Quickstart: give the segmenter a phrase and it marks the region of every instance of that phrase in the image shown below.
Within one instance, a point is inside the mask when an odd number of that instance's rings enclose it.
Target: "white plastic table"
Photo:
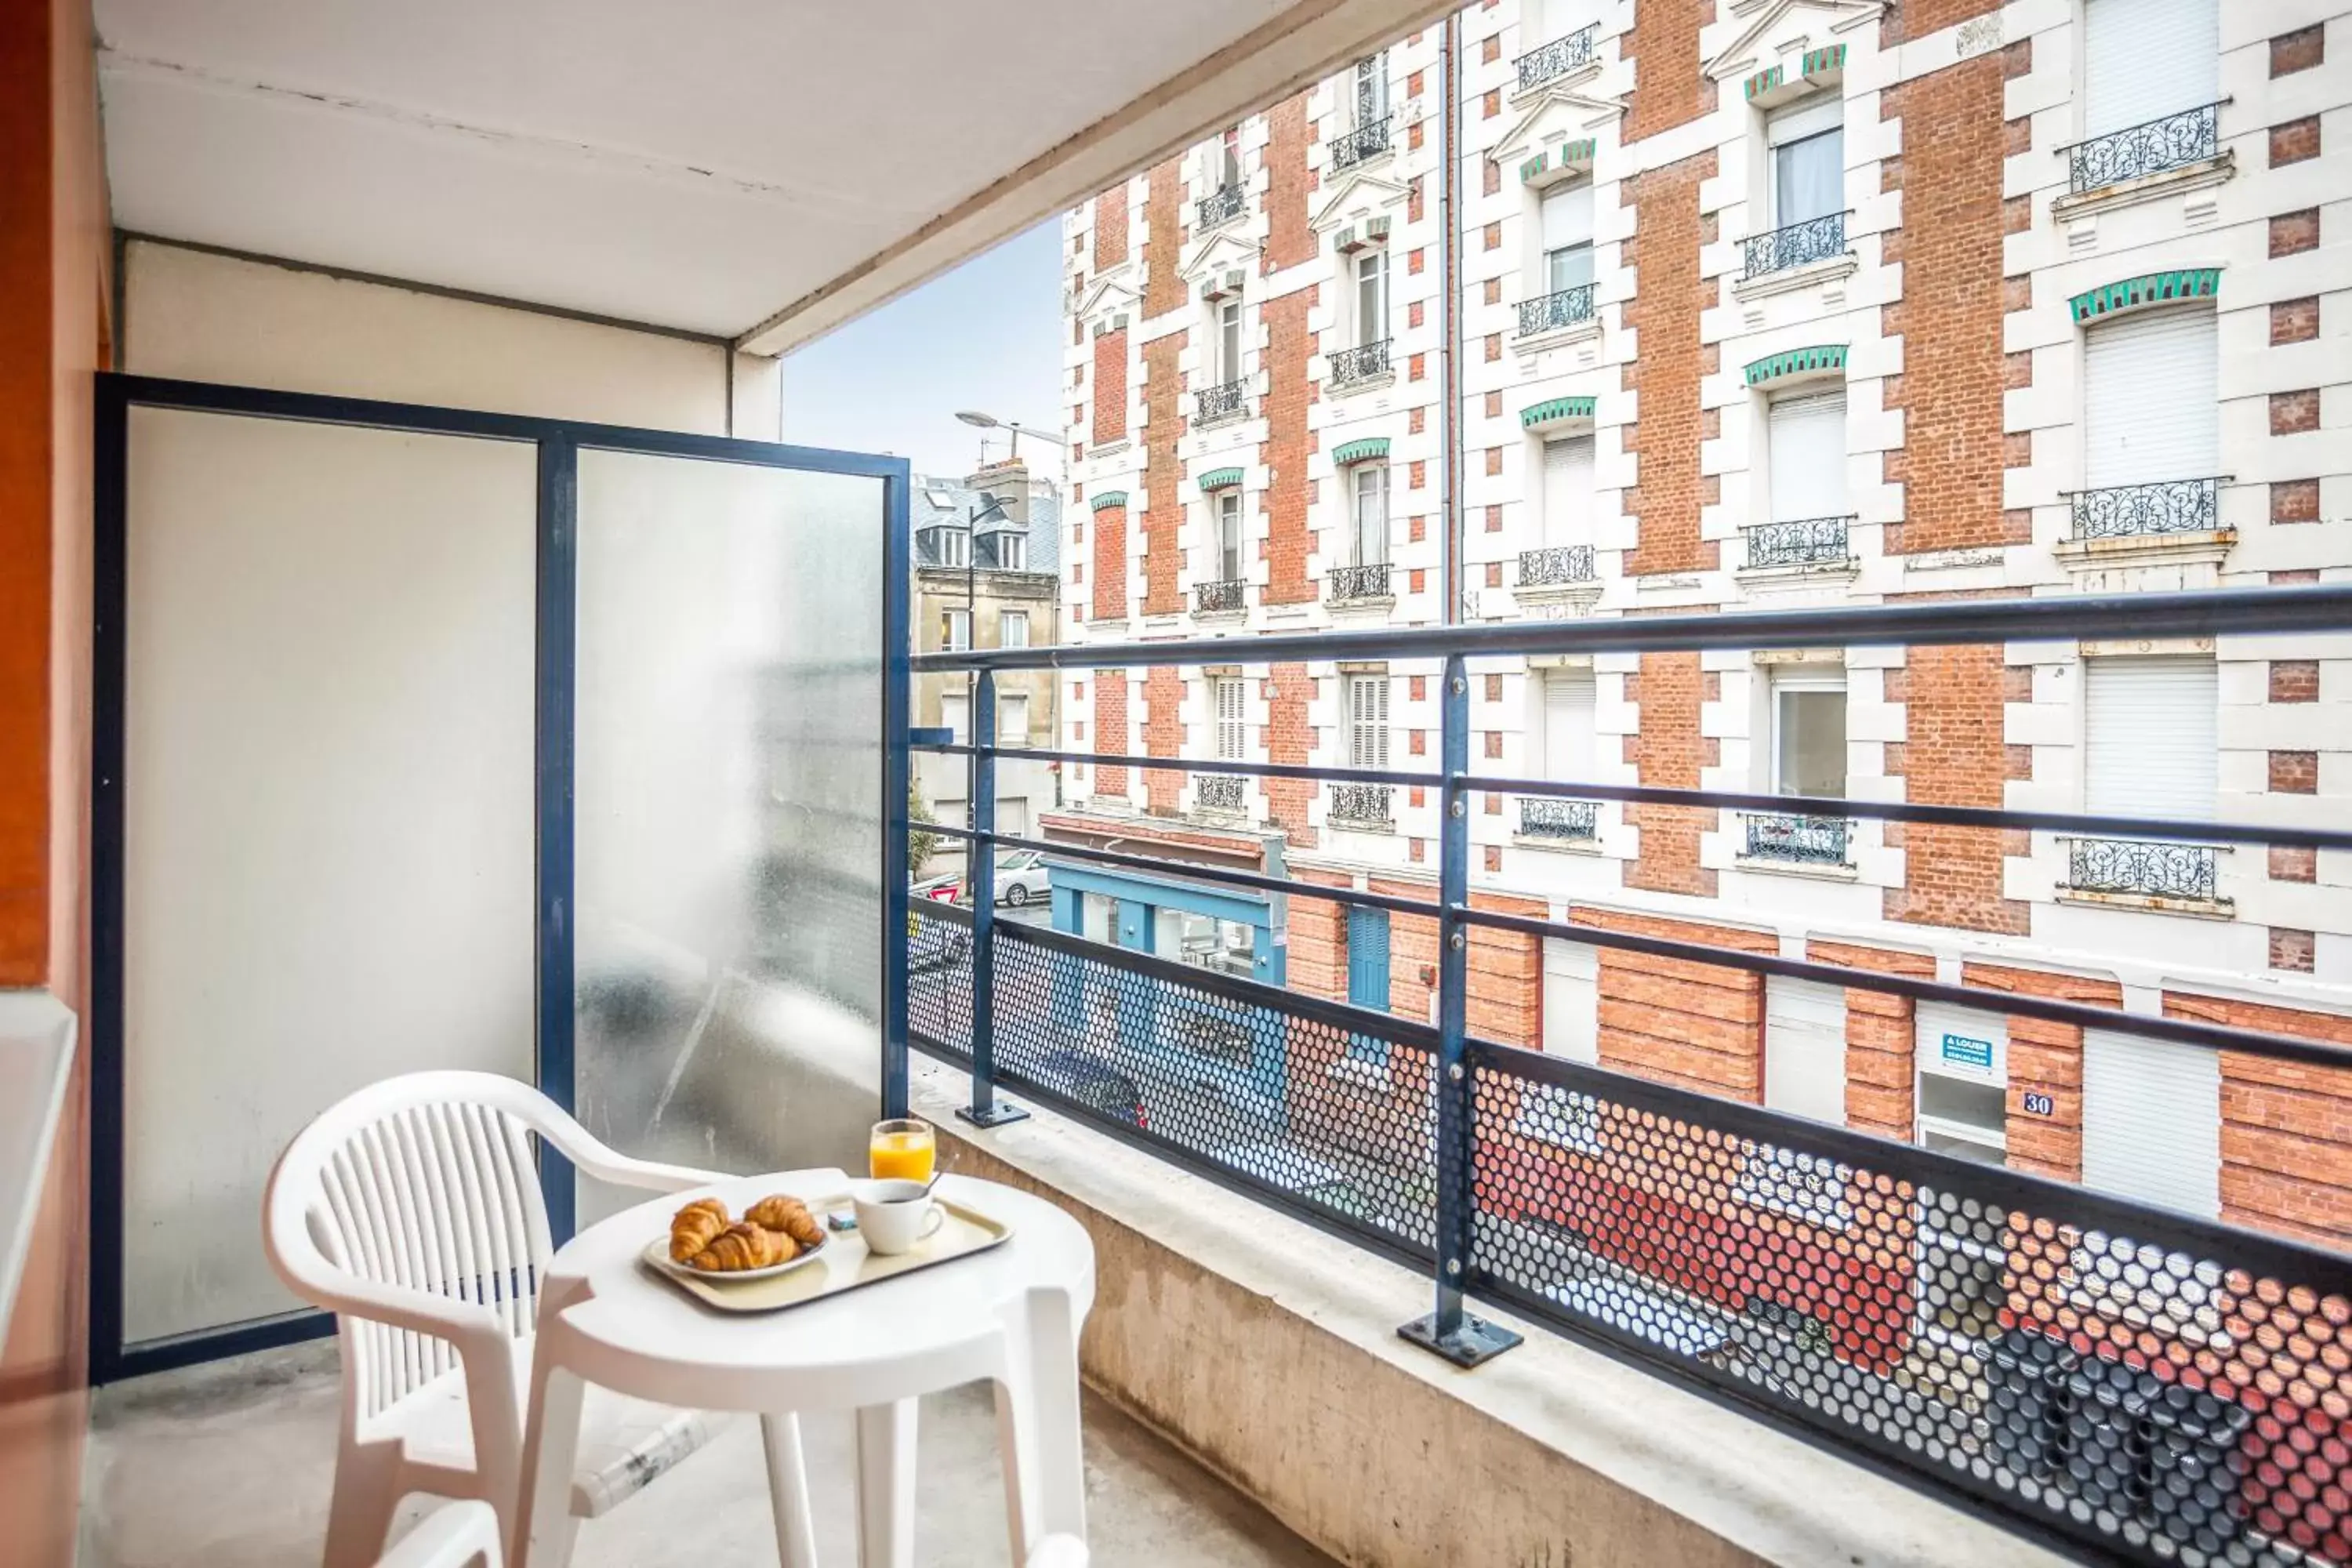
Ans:
[[[848,1177],[830,1168],[750,1177],[661,1198],[612,1216],[581,1234],[554,1255],[542,1285],[522,1471],[518,1568],[564,1568],[570,1533],[556,1527],[566,1509],[584,1383],[675,1406],[762,1414],[781,1555],[786,1568],[815,1568],[796,1432],[777,1415],[824,1409],[856,1410],[861,1568],[910,1568],[919,1396],[983,1378],[994,1382],[1014,1562],[1024,1562],[1030,1544],[1057,1531],[1085,1539],[1076,1339],[1095,1290],[1092,1243],[1076,1220],[1051,1204],[1006,1186],[953,1174],[941,1178],[939,1194],[1012,1226],[1013,1237],[993,1249],[800,1307],[765,1314],[730,1314],[706,1306],[645,1271],[640,1255],[677,1208],[699,1195],[717,1195],[735,1213],[773,1192],[820,1201],[846,1192]]]

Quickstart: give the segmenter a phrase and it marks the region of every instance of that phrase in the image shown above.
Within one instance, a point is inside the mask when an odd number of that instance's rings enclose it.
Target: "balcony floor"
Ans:
[[[81,1528],[81,1568],[310,1568],[318,1562],[336,1447],[338,1382],[334,1346],[328,1341],[110,1386],[94,1399]],[[1143,1426],[1090,1395],[1085,1413],[1089,1523],[1096,1563],[1103,1568],[1328,1568],[1330,1562]],[[756,1422],[733,1423],[709,1450],[613,1514],[583,1527],[575,1561],[582,1568],[679,1563],[699,1568],[771,1568],[776,1560]],[[975,1384],[923,1401],[917,1563],[944,1568],[994,1568],[1008,1562],[992,1402]],[[855,1562],[851,1430],[845,1415],[804,1420],[813,1488],[820,1500],[819,1550],[826,1564]],[[412,1498],[394,1527],[398,1534],[436,1504]]]

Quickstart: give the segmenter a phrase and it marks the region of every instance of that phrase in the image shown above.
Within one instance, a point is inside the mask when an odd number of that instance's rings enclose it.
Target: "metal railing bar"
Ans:
[[[2150,1016],[2018,993],[1957,985],[1873,970],[1847,967],[1722,947],[1504,913],[1473,906],[1457,913],[1464,922],[1538,937],[1568,940],[1657,957],[1953,1005],[1977,1011],[2147,1037],[2342,1069],[2352,1069],[2352,1047],[2182,1019]],[[1990,959],[1988,967],[2014,967],[2019,961]]]
[[[1539,654],[1770,649],[1810,647],[1944,646],[2014,642],[2071,643],[2088,638],[2285,635],[2352,629],[2352,584],[1879,605],[1827,609],[1696,614],[1575,621],[1499,622],[1361,632],[1324,632],[919,654],[912,660],[916,671],[1035,668],[1084,669],[1233,663],[1253,666],[1394,658],[1440,660],[1454,652],[1475,658]]]
[[[2136,132],[2148,130],[2178,119],[2234,104],[2234,98],[2226,95],[2209,102],[2188,106],[2147,121],[2091,136],[2073,143],[2063,144],[2052,150],[2053,155],[2070,152],[2128,135]]]

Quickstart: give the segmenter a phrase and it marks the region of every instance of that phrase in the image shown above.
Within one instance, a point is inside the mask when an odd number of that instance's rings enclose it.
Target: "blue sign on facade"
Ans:
[[[1987,1070],[1993,1067],[1993,1047],[1991,1042],[1947,1032],[1941,1037],[1941,1056],[1945,1062]]]
[[[2049,1094],[2035,1092],[2028,1092],[2022,1096],[2023,1110],[2029,1114],[2042,1117],[2053,1115],[2054,1109],[2054,1101]]]

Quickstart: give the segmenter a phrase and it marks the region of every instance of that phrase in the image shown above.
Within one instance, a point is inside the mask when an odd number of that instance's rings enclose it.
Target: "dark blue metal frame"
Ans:
[[[135,406],[525,443],[536,447],[536,919],[538,1087],[568,1110],[573,1107],[573,847],[578,453],[592,449],[874,478],[883,481],[884,646],[881,701],[883,862],[882,1111],[903,1115],[906,1103],[906,844],[910,668],[908,652],[910,464],[903,458],[740,439],[497,413],[106,373],[95,383],[92,822],[91,1168],[92,1232],[89,1285],[89,1378],[99,1384],[331,1333],[332,1317],[307,1310],[132,1346],[124,1342],[123,822],[130,410]],[[541,1173],[551,1231],[560,1245],[575,1226],[574,1174],[561,1155],[543,1150]]]

